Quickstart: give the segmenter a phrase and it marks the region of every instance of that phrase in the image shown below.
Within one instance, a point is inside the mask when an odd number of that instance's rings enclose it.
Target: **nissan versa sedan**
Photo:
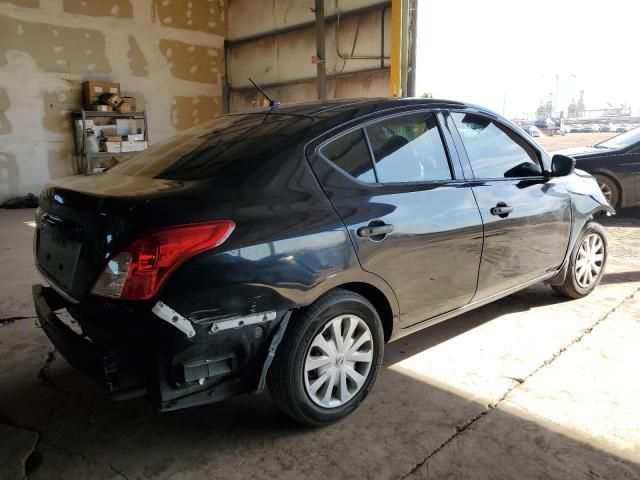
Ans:
[[[640,127],[616,136],[591,147],[575,148],[562,150],[556,153],[571,155],[576,161],[578,167],[594,175],[607,201],[615,208],[631,207],[640,205]]]
[[[597,212],[613,212],[591,175],[574,169],[574,159],[560,155],[550,157],[512,123],[485,109],[457,102],[428,99],[362,99],[292,105],[223,116],[171,138],[102,173],[55,180],[42,191],[36,216],[35,261],[47,284],[32,287],[39,323],[58,350],[70,363],[105,385],[115,397],[144,393],[162,411],[219,401],[235,394],[269,390],[276,404],[299,422],[317,426],[336,421],[355,410],[371,390],[379,372],[385,343],[468,311],[542,281],[570,299],[587,295],[599,284],[607,259],[607,239],[593,217]]]

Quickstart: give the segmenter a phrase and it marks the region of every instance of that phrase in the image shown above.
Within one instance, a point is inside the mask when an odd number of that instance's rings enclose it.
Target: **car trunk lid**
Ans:
[[[185,182],[181,182],[108,174],[70,177],[54,181],[42,191],[36,216],[36,229],[34,247],[36,266],[49,283],[70,300],[79,301],[87,294],[109,258],[140,234],[140,222],[136,221],[142,213],[140,208],[163,196],[175,194],[185,188]],[[154,222],[144,222],[147,229]]]

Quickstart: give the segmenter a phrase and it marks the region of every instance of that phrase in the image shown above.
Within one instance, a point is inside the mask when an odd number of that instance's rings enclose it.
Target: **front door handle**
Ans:
[[[513,210],[513,207],[508,206],[507,204],[503,202],[499,202],[495,207],[491,208],[490,213],[495,216],[498,216],[502,218],[506,218]]]
[[[373,240],[381,240],[390,233],[394,230],[394,226],[387,224],[378,224],[371,222],[368,226],[362,227],[357,230],[357,235],[361,237],[367,237]]]

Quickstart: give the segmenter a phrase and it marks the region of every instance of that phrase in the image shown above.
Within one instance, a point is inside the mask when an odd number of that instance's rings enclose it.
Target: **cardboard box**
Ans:
[[[145,141],[122,141],[121,144],[121,150],[124,154],[124,152],[135,152],[144,150],[148,147],[148,143]]]
[[[137,111],[136,109],[137,107],[136,102],[136,98],[134,97],[123,96],[123,101],[130,105],[132,110],[133,111]]]
[[[116,134],[124,136],[138,133],[137,123],[135,119],[122,119],[118,118],[116,121]]]
[[[93,105],[93,109],[94,111],[107,112],[113,111],[113,107],[110,105]]]
[[[109,142],[122,142],[123,140],[122,136],[114,135],[108,135],[110,136],[106,136],[106,141]]]
[[[106,93],[100,96],[100,102],[107,105],[111,105],[113,108],[117,108],[123,101],[121,97],[117,94],[113,93]]]
[[[112,153],[121,153],[122,151],[121,142],[104,142],[105,146],[107,152]]]
[[[108,157],[110,158],[103,159],[101,162],[101,166],[105,168],[109,168],[118,164],[119,163],[117,159],[114,157]]]
[[[142,133],[138,133],[140,134],[131,134],[127,135],[127,140],[130,141],[144,141],[144,134]]]
[[[148,148],[148,142],[146,141],[135,141],[134,144],[134,151],[142,151]]]
[[[114,82],[92,81],[84,81],[82,85],[83,93],[83,104],[85,110],[91,110],[93,106],[102,94],[107,93],[115,94],[120,96],[120,83]]]
[[[117,111],[120,113],[130,113],[132,110],[131,106],[126,102],[122,102],[117,108]]]

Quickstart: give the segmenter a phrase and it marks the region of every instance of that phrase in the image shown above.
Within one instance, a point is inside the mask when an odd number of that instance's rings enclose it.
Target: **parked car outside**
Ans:
[[[552,158],[516,126],[493,112],[463,103],[425,99],[357,99],[274,107],[216,118],[158,144],[99,174],[56,179],[42,190],[36,215],[34,250],[36,265],[49,286],[34,285],[32,292],[40,325],[60,353],[71,363],[115,392],[143,391],[158,408],[165,411],[222,400],[236,394],[269,390],[276,404],[295,419],[309,425],[324,425],[346,416],[362,404],[382,367],[384,344],[543,281],[570,299],[586,296],[600,283],[608,257],[605,231],[591,219],[599,211],[613,212],[592,176],[574,168],[574,160],[558,154]],[[83,332],[76,334],[58,314],[65,309]]]
[[[539,128],[533,125],[525,125],[521,127],[526,133],[532,137],[539,137],[543,134],[542,133]]]
[[[534,123],[534,127],[535,126],[539,128],[551,128],[556,127],[556,124],[551,118],[547,117],[545,118],[541,118],[537,119]]]
[[[603,193],[611,205],[616,208],[622,208],[640,205],[640,127],[628,132],[623,133],[591,147],[575,148],[561,150],[555,153],[569,155],[576,159],[577,167],[594,175]]]
[[[604,132],[616,132],[616,130],[617,128],[615,124],[611,123],[607,124],[604,124],[600,126],[599,131]]]
[[[590,124],[584,124],[580,130],[581,133],[595,133],[599,132],[599,127],[598,125]]]

